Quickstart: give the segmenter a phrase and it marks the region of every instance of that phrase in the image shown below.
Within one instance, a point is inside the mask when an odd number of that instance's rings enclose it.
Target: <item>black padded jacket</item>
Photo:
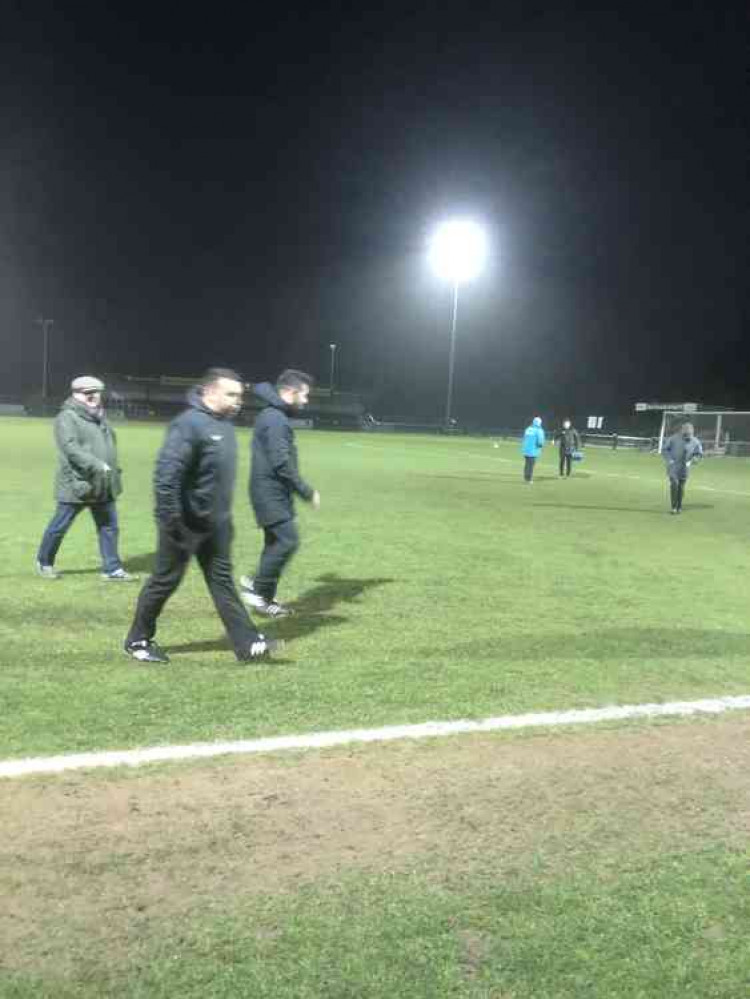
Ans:
[[[236,438],[234,426],[230,418],[219,416],[204,406],[199,390],[195,388],[188,397],[189,407],[171,422],[157,460],[154,479],[157,520],[164,525],[180,521],[193,531],[208,532],[230,518],[236,471]]]

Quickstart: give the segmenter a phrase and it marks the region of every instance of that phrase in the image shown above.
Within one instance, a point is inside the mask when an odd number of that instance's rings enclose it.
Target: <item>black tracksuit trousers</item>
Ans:
[[[212,599],[237,657],[241,657],[260,636],[238,594],[232,577],[231,548],[233,529],[231,521],[227,520],[209,534],[193,534],[185,545],[179,544],[159,525],[158,548],[153,573],[146,582],[139,596],[134,619],[125,643],[154,638],[158,618],[165,604],[180,585],[193,554],[197,559]]]
[[[281,575],[285,567],[298,549],[300,543],[296,520],[292,518],[263,528],[264,536],[264,546],[254,580],[254,591],[268,601],[274,600]]]

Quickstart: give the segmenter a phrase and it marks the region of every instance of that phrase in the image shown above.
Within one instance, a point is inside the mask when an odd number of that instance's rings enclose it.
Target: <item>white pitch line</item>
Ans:
[[[351,744],[426,738],[529,728],[592,724],[606,721],[704,714],[714,715],[728,711],[750,709],[750,694],[684,702],[615,706],[600,708],[501,716],[477,721],[464,720],[315,733],[236,741],[155,747],[140,749],[97,752],[0,761],[0,777],[11,778],[29,775],[106,767],[137,766],[148,763],[242,754],[263,754],[288,751],[326,748]]]
[[[659,479],[666,484],[668,479],[660,477],[652,477],[629,473],[605,471],[597,469],[587,469],[587,474],[595,476],[622,479],[626,479],[644,484],[650,487],[658,483]],[[486,453],[477,451],[450,451],[447,447],[445,450],[434,448],[428,452],[421,447],[420,453],[428,453],[450,458],[461,457],[476,457],[487,458]],[[745,498],[750,497],[750,492],[746,491],[729,489],[695,483],[691,480],[691,490],[701,490],[708,491],[723,495],[737,496]],[[384,444],[367,444],[356,442],[346,442],[345,446],[376,452],[390,451],[397,450]],[[491,460],[514,464],[521,459],[513,459],[501,456],[492,456]],[[405,454],[409,453],[407,448],[400,448],[398,453]],[[467,471],[486,471],[482,469],[463,469]],[[545,466],[540,464],[540,470],[544,472]]]

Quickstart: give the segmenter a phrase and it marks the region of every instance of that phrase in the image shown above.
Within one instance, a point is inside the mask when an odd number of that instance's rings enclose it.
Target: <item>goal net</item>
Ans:
[[[746,456],[750,455],[750,412],[740,411],[702,411],[690,412],[665,410],[664,435],[668,436],[678,431],[681,425],[688,420],[693,424],[696,436],[700,439],[706,455],[723,455]]]

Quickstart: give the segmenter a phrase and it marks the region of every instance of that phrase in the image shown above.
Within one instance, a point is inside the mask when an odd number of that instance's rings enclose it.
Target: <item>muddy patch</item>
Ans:
[[[647,853],[746,843],[750,827],[750,718],[738,717],[703,722],[514,737],[486,735],[315,752],[290,756],[234,758],[129,771],[0,782],[0,813],[3,817],[0,868],[2,964],[7,968],[39,967],[60,957],[60,945],[73,939],[105,949],[111,960],[154,920],[225,908],[252,895],[291,892],[303,884],[351,870],[394,872],[421,869],[447,879],[482,868],[497,877],[526,869],[543,876],[593,864],[602,876]],[[473,974],[482,964],[483,940],[468,937],[463,943],[467,973]]]

